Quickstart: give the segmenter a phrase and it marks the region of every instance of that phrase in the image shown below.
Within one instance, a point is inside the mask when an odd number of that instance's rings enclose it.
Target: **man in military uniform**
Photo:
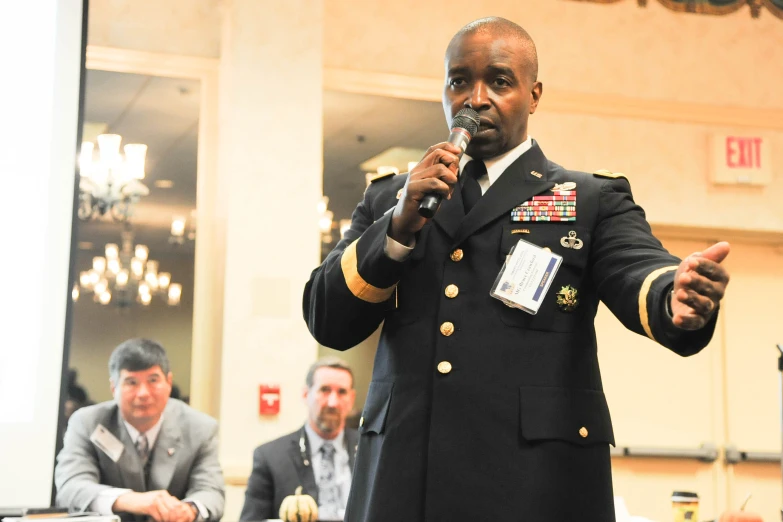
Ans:
[[[354,212],[350,231],[312,276],[304,291],[304,315],[313,337],[326,346],[346,350],[363,340],[385,320],[360,429],[360,442],[345,522],[409,522],[494,520],[536,522],[568,521],[603,522],[614,521],[609,446],[615,442],[598,366],[594,322],[599,299],[629,328],[684,356],[698,353],[710,340],[729,275],[721,264],[730,247],[721,242],[682,261],[668,253],[652,234],[641,208],[634,203],[627,179],[603,170],[592,174],[567,170],[548,160],[527,133],[528,115],[534,113],[542,94],[534,43],[522,28],[504,19],[488,18],[471,23],[457,33],[446,50],[444,108],[449,124],[459,110],[468,107],[479,113],[480,127],[460,160],[458,148],[446,143],[434,144],[410,174],[375,179]],[[489,294],[508,254],[520,238],[564,258],[536,315],[512,308]],[[419,202],[430,193],[443,195],[443,203],[431,221],[418,215]]]

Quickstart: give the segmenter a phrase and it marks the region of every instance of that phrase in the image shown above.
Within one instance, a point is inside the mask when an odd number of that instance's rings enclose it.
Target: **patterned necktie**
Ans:
[[[325,520],[336,520],[340,518],[338,512],[341,508],[339,489],[336,478],[335,463],[335,454],[336,450],[332,443],[326,441],[319,450],[322,455],[319,473],[317,480],[319,499],[319,518]]]
[[[139,455],[141,459],[143,465],[146,465],[149,457],[149,442],[145,434],[140,434],[139,438],[137,439],[136,446]]]
[[[144,482],[147,490],[150,490],[150,471],[151,465],[149,441],[145,434],[141,434],[137,440],[136,447],[141,460]]]
[[[482,190],[477,180],[488,173],[486,167],[482,160],[472,160],[467,163],[461,174],[462,182],[462,197],[465,213],[467,215],[482,195]]]

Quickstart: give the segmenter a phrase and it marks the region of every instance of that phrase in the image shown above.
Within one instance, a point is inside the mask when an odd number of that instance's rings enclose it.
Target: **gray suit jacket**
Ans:
[[[304,456],[300,444],[300,438],[303,434],[303,429],[301,429],[260,446],[254,452],[253,469],[249,478],[243,507],[240,518],[241,522],[257,522],[278,517],[280,506],[285,497],[293,494],[298,486],[302,486],[304,494],[308,494],[318,501],[318,491],[311,463],[310,450],[306,435],[304,439],[305,443]],[[344,438],[349,457],[349,463],[352,470],[358,442],[358,431],[346,428]]]
[[[198,500],[209,512],[211,520],[219,520],[223,515],[225,488],[222,473],[218,460],[218,424],[214,419],[175,399],[170,399],[164,411],[161,429],[152,452],[148,485],[145,480],[140,458],[120,417],[117,402],[109,401],[77,410],[70,419],[64,441],[64,446],[58,456],[55,469],[56,503],[73,511],[86,511],[101,492],[110,488],[127,488],[139,492],[164,489],[179,499]],[[116,463],[90,441],[90,436],[100,423],[125,445],[125,449]]]

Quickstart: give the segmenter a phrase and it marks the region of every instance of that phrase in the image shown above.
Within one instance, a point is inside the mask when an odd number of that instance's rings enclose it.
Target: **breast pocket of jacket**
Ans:
[[[537,313],[533,314],[507,306],[497,300],[496,309],[501,321],[508,326],[536,330],[560,332],[570,332],[577,329],[583,317],[584,307],[580,308],[580,298],[579,291],[585,281],[591,243],[589,229],[559,222],[530,222],[504,224],[500,241],[499,255],[504,262],[520,239],[549,250],[562,257],[562,262],[545,296]]]

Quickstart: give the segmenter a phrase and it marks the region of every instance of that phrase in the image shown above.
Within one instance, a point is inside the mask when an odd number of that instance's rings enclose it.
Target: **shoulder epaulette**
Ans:
[[[592,174],[597,177],[615,179],[619,178],[628,179],[627,176],[622,173],[616,173],[603,169],[592,172],[594,173]]]
[[[370,178],[370,183],[373,183],[382,179],[395,175],[395,172],[391,171],[390,172],[386,172],[374,175],[374,176]]]

